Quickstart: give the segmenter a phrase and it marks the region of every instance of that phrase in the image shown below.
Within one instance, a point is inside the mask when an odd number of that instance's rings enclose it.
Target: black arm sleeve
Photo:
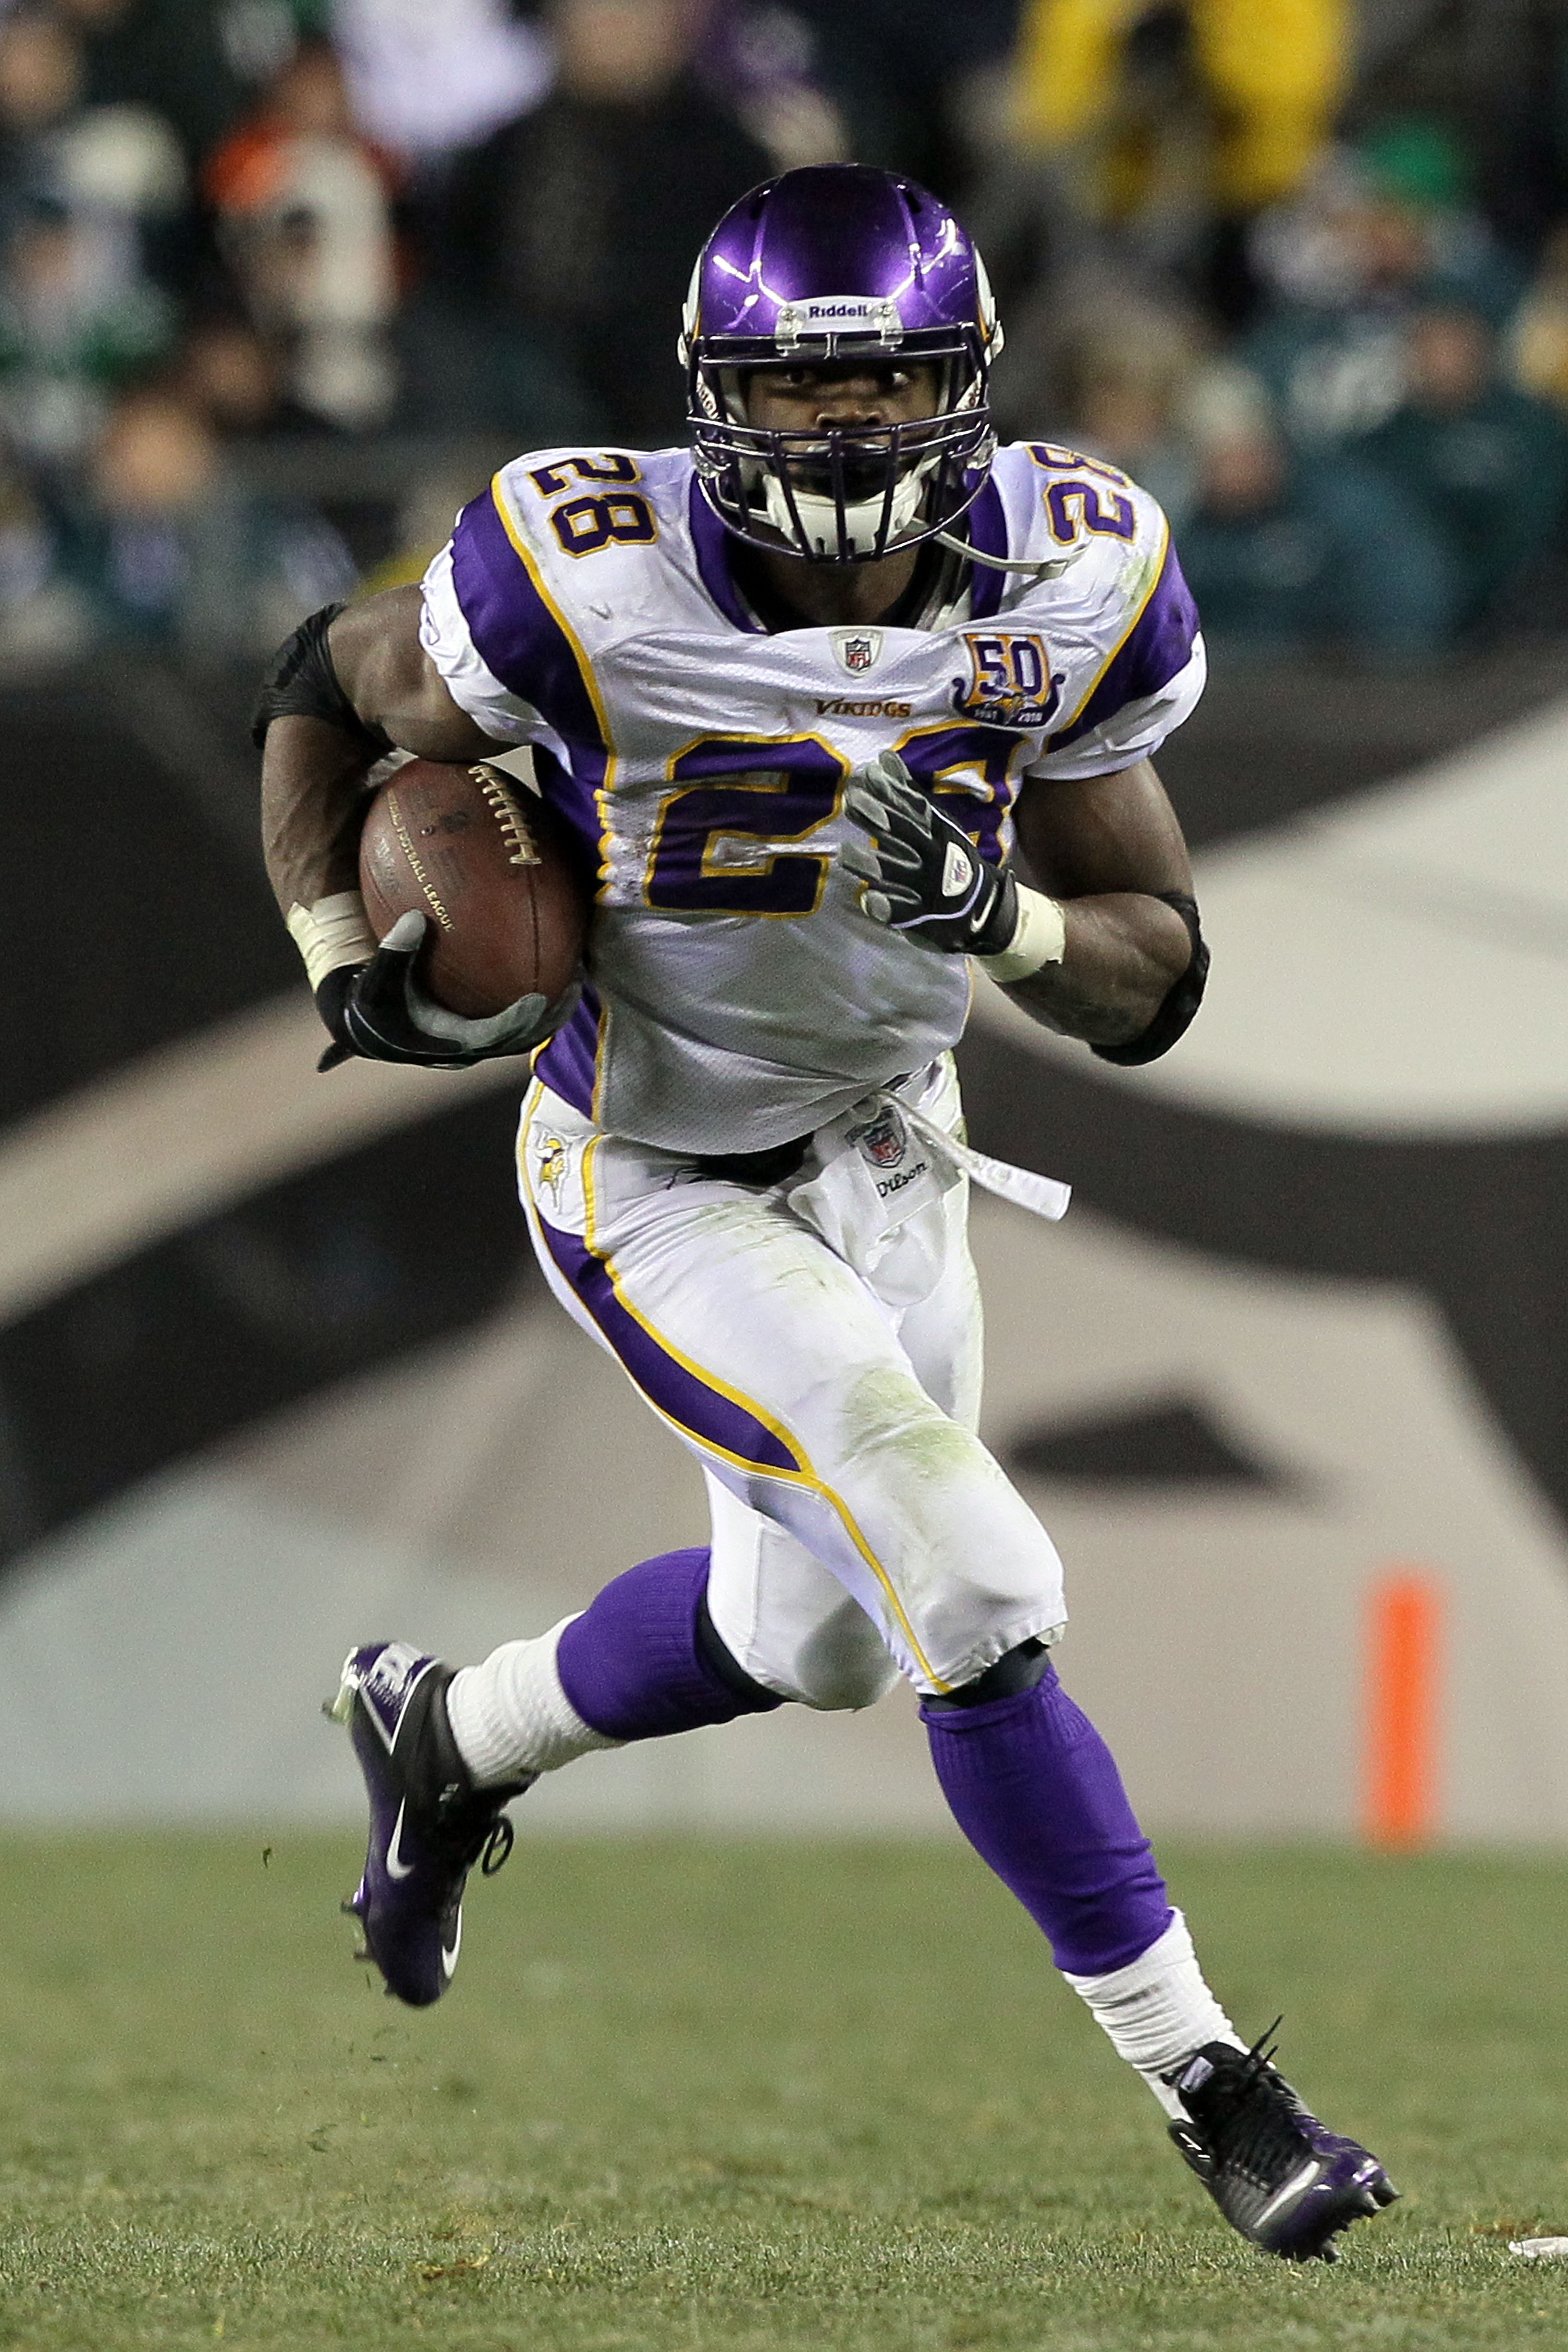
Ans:
[[[258,698],[251,721],[252,740],[262,749],[271,720],[285,715],[308,716],[324,720],[362,741],[372,757],[380,758],[394,748],[390,736],[362,720],[342,688],[333,666],[328,636],[331,624],[345,607],[341,602],[329,604],[307,618],[280,647]]]
[[[1184,921],[1192,942],[1188,968],[1168,991],[1152,1022],[1141,1034],[1121,1045],[1096,1045],[1091,1048],[1098,1057],[1117,1066],[1132,1066],[1146,1064],[1163,1055],[1180,1039],[1196,1013],[1204,993],[1210,961],[1208,947],[1202,938],[1196,902],[1184,893],[1151,893],[1176,910]]]

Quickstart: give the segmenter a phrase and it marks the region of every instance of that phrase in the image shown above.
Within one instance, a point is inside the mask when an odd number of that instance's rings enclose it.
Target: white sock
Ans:
[[[585,1753],[626,1744],[599,1733],[583,1720],[566,1698],[555,1664],[559,1636],[574,1619],[570,1614],[542,1636],[502,1644],[479,1664],[458,1670],[447,1693],[447,1714],[457,1748],[479,1786],[494,1786],[552,1770]]]
[[[1099,1976],[1076,1976],[1064,1971],[1067,1982],[1081,1996],[1118,2052],[1141,2074],[1170,2119],[1179,2119],[1184,2113],[1173,2091],[1161,2079],[1206,2042],[1218,2042],[1246,2047],[1204,1979],[1183,1913],[1176,1910],[1167,1929],[1142,1956],[1121,1969]]]

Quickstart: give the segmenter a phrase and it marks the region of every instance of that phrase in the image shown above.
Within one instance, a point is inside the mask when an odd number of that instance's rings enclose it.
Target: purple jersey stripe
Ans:
[[[547,747],[536,745],[533,755],[534,776],[542,799],[562,816],[590,854],[595,882],[601,871],[603,852],[596,787],[603,782],[606,763],[602,755],[584,751],[580,753],[584,772],[579,774],[565,767]]]
[[[1192,658],[1200,621],[1173,547],[1169,547],[1156,584],[1134,624],[1071,724],[1047,740],[1047,751],[1062,749],[1106,721],[1129,704],[1156,694],[1184,668]]]
[[[558,617],[545,600],[507,527],[498,503],[499,492],[493,486],[459,513],[452,541],[453,581],[458,599],[479,656],[502,685],[538,709],[568,744],[601,757],[608,751],[585,667]]]
[[[618,1357],[632,1380],[656,1407],[698,1440],[760,1470],[800,1474],[804,1465],[784,1441],[741,1402],[716,1390],[664,1348],[653,1333],[624,1307],[616,1294],[607,1262],[574,1235],[541,1220],[540,1226],[552,1259]]]
[[[984,553],[1004,558],[1008,552],[1006,516],[1002,498],[994,478],[989,475],[980,493],[968,511],[965,527],[970,543]],[[977,621],[994,617],[1000,606],[1002,596],[1011,574],[990,566],[978,564],[972,566],[971,618]]]
[[[586,987],[571,1018],[551,1037],[536,1057],[533,1066],[535,1076],[582,1116],[592,1119],[601,1009],[595,992]]]
[[[749,634],[763,634],[762,625],[747,609],[735,585],[729,562],[729,533],[703,495],[699,478],[694,472],[689,490],[689,519],[694,553],[701,583],[719,611],[736,627]]]

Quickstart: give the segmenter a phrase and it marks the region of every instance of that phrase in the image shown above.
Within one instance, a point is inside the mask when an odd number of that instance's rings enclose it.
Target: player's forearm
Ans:
[[[260,707],[266,729],[262,783],[264,851],[268,873],[284,915],[357,886],[357,812],[370,768],[390,745],[437,761],[479,759],[498,748],[454,702],[419,641],[420,591],[411,588],[391,591],[338,613],[323,631],[326,614],[315,616],[286,645]]]
[[[285,917],[293,906],[309,908],[331,895],[357,887],[357,819],[366,777],[376,758],[374,748],[322,719],[289,714],[270,722],[263,757],[262,791],[263,850],[268,877]]]
[[[1182,915],[1158,898],[1131,892],[1078,898],[1060,902],[1066,935],[1062,957],[1005,988],[1009,996],[1041,1024],[1095,1045],[1122,1045],[1141,1035],[1154,1019],[1172,987],[1186,971],[1193,948]]]

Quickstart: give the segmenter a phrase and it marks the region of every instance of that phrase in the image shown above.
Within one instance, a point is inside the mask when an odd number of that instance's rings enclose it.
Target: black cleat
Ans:
[[[1357,2219],[1373,2215],[1398,2195],[1380,2163],[1358,2144],[1327,2130],[1273,2067],[1265,2035],[1247,2052],[1217,2042],[1207,2044],[1165,2078],[1191,2120],[1172,2122],[1170,2135],[1234,2229],[1264,2250],[1286,2260],[1338,2259],[1332,2239]]]
[[[502,1866],[514,1834],[503,1806],[532,1783],[531,1779],[495,1788],[476,1789],[457,1748],[447,1717],[445,1695],[454,1670],[402,1643],[374,1643],[350,1653],[330,1715],[348,1727],[370,1801],[370,1836],[364,1870],[358,1890],[342,1907],[363,1924],[365,1948],[355,1957],[374,1960],[392,1994],[411,2005],[430,2005],[444,1992],[455,1969],[461,1940],[461,1901],[468,1873],[478,1863],[488,1876]]]

